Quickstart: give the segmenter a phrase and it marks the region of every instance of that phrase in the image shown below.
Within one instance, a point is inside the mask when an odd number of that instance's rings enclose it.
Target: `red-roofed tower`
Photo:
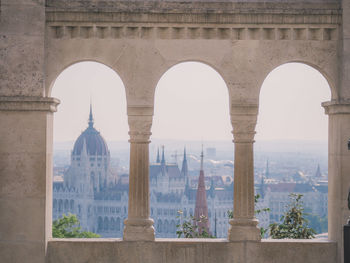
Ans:
[[[196,196],[195,215],[193,216],[195,217],[197,222],[194,223],[198,225],[199,234],[200,232],[201,234],[204,229],[208,234],[209,232],[209,226],[208,209],[206,195],[206,191],[204,174],[203,165],[203,156],[204,158],[203,152],[203,148],[202,146],[201,159],[200,173],[199,175],[197,191]],[[197,223],[200,220],[201,216],[204,216],[208,219],[204,222]]]

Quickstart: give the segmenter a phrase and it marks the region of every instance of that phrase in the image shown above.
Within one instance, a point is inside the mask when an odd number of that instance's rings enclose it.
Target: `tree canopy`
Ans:
[[[298,194],[292,193],[289,195],[290,199],[290,203],[288,206],[289,210],[280,218],[284,221],[280,224],[274,223],[270,225],[270,234],[271,238],[276,239],[282,239],[286,238],[297,239],[309,239],[314,238],[315,232],[313,229],[308,226],[308,220],[304,217],[307,215],[304,211],[301,198],[302,200],[303,194]]]
[[[92,232],[86,231],[82,231],[79,220],[76,215],[72,214],[66,215],[64,213],[63,217],[53,221],[52,228],[52,236],[55,238],[96,238],[101,236],[97,234]]]

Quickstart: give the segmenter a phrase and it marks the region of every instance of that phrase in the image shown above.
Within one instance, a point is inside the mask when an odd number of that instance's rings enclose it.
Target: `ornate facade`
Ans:
[[[128,215],[128,199],[129,185],[123,179],[128,175],[117,176],[112,174],[110,167],[110,154],[107,144],[100,133],[94,127],[92,109],[90,109],[88,126],[77,139],[71,153],[71,165],[65,173],[63,182],[59,181],[53,183],[53,221],[59,218],[64,214],[76,214],[80,221],[82,229],[100,234],[103,237],[122,237],[124,222]],[[176,225],[191,215],[195,216],[196,192],[196,185],[190,184],[190,179],[188,173],[187,155],[185,149],[181,170],[177,164],[166,162],[163,145],[161,159],[159,152],[155,163],[150,164],[150,192],[151,216],[155,219],[157,237],[176,237]],[[201,173],[202,177],[201,184],[201,201],[208,196],[208,203],[205,199],[206,212],[205,216],[209,219],[206,227],[219,237],[227,237],[228,219],[227,211],[232,209],[233,188],[229,186],[224,189],[216,189],[213,182],[210,188],[206,189],[204,183],[203,159],[202,158]],[[213,223],[209,227],[209,221]],[[179,211],[183,212],[180,217]],[[210,209],[208,214],[208,204]]]

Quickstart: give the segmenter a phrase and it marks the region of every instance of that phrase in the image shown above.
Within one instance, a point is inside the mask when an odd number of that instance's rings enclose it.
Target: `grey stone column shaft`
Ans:
[[[233,219],[230,220],[230,228],[228,234],[228,239],[231,241],[254,240],[261,240],[260,231],[257,227],[258,221],[254,215],[254,172],[253,149],[256,122],[257,118],[257,105],[243,105],[235,105],[231,106],[231,121],[233,128],[234,143],[235,147],[234,170],[234,202]]]
[[[350,216],[350,212],[347,206],[347,200],[350,189],[350,162],[350,151],[348,148],[348,143],[350,139],[350,102],[340,101],[332,101],[321,104],[325,109],[325,111],[329,116],[328,163],[328,237],[329,239],[338,243],[338,262],[343,262],[343,225],[346,224],[347,220]]]
[[[125,221],[124,236],[123,235],[124,240],[134,241],[141,240],[155,240],[153,221],[150,217],[149,184],[149,141],[152,122],[153,108],[143,107],[128,107],[128,120],[130,129],[129,133],[130,137],[130,157],[129,190],[129,194],[128,217]]]

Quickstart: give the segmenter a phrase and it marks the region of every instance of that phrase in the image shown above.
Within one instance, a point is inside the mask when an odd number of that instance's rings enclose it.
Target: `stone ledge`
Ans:
[[[179,14],[163,13],[159,14],[147,13],[95,13],[73,12],[66,11],[68,12],[46,12],[46,22],[51,23],[59,22],[70,23],[149,23],[174,24],[178,23],[179,24],[225,24],[300,24],[304,25],[309,24],[316,24],[339,25],[342,21],[341,13],[334,12],[334,14],[301,14],[267,13],[241,13],[229,14],[225,13],[219,14]]]
[[[49,97],[36,97],[16,96],[0,96],[0,111],[42,111],[55,112],[57,111],[57,107],[60,102],[58,99]]]
[[[58,263],[72,262],[73,257],[75,263],[92,262],[101,262],[105,263],[110,262],[151,263],[191,263],[195,262],[208,263],[216,262],[225,263],[242,263],[251,262],[268,263],[272,262],[277,263],[325,263],[336,262],[336,243],[331,241],[307,240],[290,240],[276,241],[264,240],[260,242],[255,241],[235,242],[229,242],[224,239],[157,239],[154,241],[122,241],[119,239],[96,239],[90,240],[84,239],[80,240],[76,239],[72,240],[53,239],[48,242],[47,263]]]
[[[111,40],[130,39],[154,39],[167,40],[171,39],[178,40],[184,39],[195,40],[199,39],[228,40],[238,41],[236,40],[272,41],[336,41],[339,39],[338,34],[338,29],[335,25],[317,26],[284,25],[280,27],[275,25],[237,25],[231,27],[220,25],[176,25],[168,26],[132,24],[125,25],[119,24],[108,25],[103,23],[94,25],[88,24],[83,24],[77,25],[61,23],[55,23],[48,26],[48,37],[55,41],[84,40],[95,39],[111,41]]]
[[[260,0],[242,1],[234,0],[226,1],[222,0],[218,1],[162,1],[150,0],[129,1],[125,0],[121,1],[91,0],[46,0],[46,11],[51,12],[55,11],[60,12],[67,12],[65,11],[77,12],[81,11],[88,12],[129,12],[168,13],[205,13],[209,14],[224,13],[259,13],[263,12],[268,13],[304,13],[332,13],[340,9],[340,2],[328,0],[324,1],[319,0],[313,1],[294,0],[286,1],[270,1]]]

